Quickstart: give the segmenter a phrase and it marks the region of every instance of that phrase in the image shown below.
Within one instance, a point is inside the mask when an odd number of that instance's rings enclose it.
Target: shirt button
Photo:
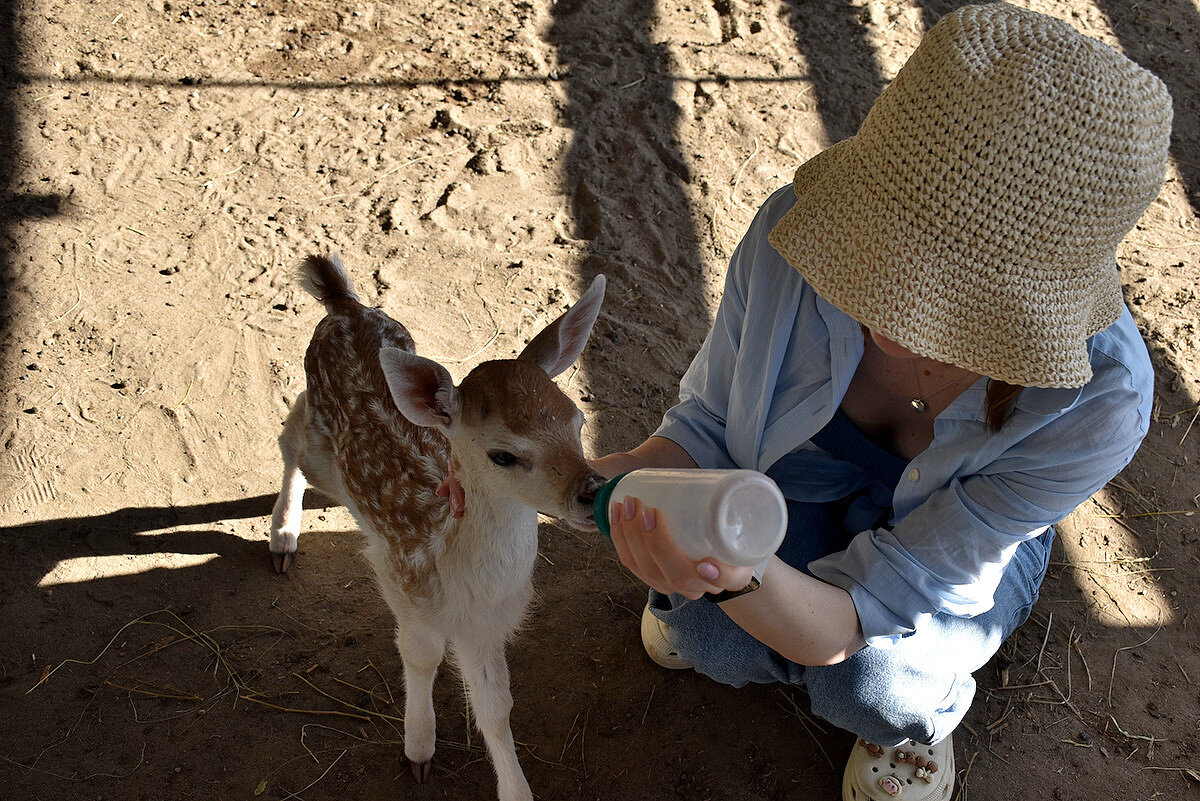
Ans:
[[[908,472],[908,477],[912,482],[916,482],[920,477],[919,469],[913,468]]]

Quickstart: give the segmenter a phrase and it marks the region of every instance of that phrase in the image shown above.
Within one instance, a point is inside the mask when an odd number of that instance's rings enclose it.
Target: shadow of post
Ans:
[[[49,217],[59,214],[62,198],[54,194],[21,192],[17,178],[17,158],[21,143],[18,138],[19,124],[14,94],[23,81],[18,69],[20,44],[16,28],[18,5],[14,0],[0,0],[0,232],[3,236],[3,245],[0,249],[0,386],[8,387],[12,379],[8,337],[14,327],[13,293],[14,289],[13,258],[19,247],[14,234],[14,227],[24,219]]]
[[[686,188],[694,176],[678,145],[681,110],[674,100],[668,43],[654,41],[655,3],[625,0],[626,13],[614,18],[606,5],[576,0],[555,3],[549,39],[564,67],[567,98],[566,121],[575,134],[567,154],[563,183],[571,217],[563,230],[585,250],[580,267],[586,279],[602,271],[610,276],[608,308],[621,307],[621,317],[639,324],[617,332],[605,326],[603,316],[596,332],[609,338],[619,352],[646,352],[649,374],[625,375],[627,361],[598,355],[614,350],[594,347],[584,352],[583,365],[594,389],[633,412],[638,430],[615,429],[599,416],[595,442],[602,453],[636,444],[656,427],[659,417],[674,397],[674,388],[707,331],[709,316],[703,292],[703,264]],[[633,239],[621,232],[637,231]],[[603,183],[592,179],[607,174]]]
[[[11,312],[11,274],[10,255],[16,250],[11,228],[17,216],[16,199],[13,189],[15,140],[17,123],[12,94],[15,87],[17,48],[14,18],[15,5],[13,0],[0,0],[0,226],[3,230],[3,245],[0,249],[0,387],[8,387],[10,381],[7,335],[12,327]]]
[[[797,48],[806,60],[818,111],[825,129],[827,144],[832,144],[855,134],[876,98],[886,85],[880,73],[873,48],[867,40],[867,30],[859,16],[861,9],[845,0],[789,0],[785,5],[789,22],[794,32]]]

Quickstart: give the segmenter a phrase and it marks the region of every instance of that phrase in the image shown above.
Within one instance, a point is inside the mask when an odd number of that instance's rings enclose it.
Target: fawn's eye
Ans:
[[[489,459],[495,464],[502,467],[508,467],[517,463],[518,459],[516,455],[506,451],[491,451],[488,455]]]

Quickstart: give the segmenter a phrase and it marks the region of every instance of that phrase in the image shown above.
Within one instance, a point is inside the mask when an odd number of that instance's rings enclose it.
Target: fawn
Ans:
[[[284,463],[283,487],[273,510],[270,547],[276,571],[286,572],[295,557],[305,482],[348,508],[366,536],[366,555],[384,598],[397,620],[395,641],[402,658],[405,690],[405,753],[417,782],[427,780],[436,743],[432,686],[448,642],[466,684],[468,699],[493,761],[501,801],[528,801],[533,798],[517,757],[509,721],[512,700],[505,645],[522,620],[532,593],[531,574],[537,550],[537,511],[553,515],[584,531],[595,531],[591,505],[603,479],[588,466],[581,445],[582,413],[551,379],[573,364],[584,348],[603,299],[605,277],[598,276],[580,300],[534,338],[517,358],[480,363],[457,387],[445,367],[416,354],[408,331],[381,311],[361,305],[339,258],[310,256],[301,264],[300,283],[323,303],[328,314],[317,325],[305,359],[307,389],[297,399],[279,439]],[[457,518],[436,491],[451,470],[463,489],[467,505]]]

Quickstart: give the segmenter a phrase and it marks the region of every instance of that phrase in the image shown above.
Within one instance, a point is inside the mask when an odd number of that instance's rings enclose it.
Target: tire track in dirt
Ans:
[[[0,513],[8,513],[14,511],[36,510],[39,506],[59,497],[53,475],[47,475],[37,456],[37,448],[31,445],[23,449],[8,454],[9,473],[13,480],[4,482],[8,488],[18,488],[9,498],[0,503]]]

